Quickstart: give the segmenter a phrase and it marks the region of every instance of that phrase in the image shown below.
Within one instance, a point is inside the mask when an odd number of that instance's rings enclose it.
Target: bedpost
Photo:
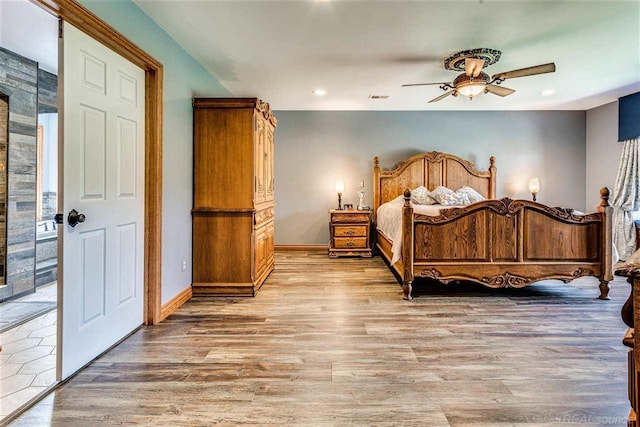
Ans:
[[[374,156],[373,180],[373,209],[374,217],[375,219],[375,214],[380,204],[380,175],[379,158]]]
[[[403,299],[408,300],[412,300],[413,265],[413,209],[410,204],[411,198],[411,192],[408,188],[404,190],[404,205],[402,211],[402,246],[403,256],[402,256],[404,268],[403,275]]]
[[[496,197],[496,175],[497,169],[495,165],[496,160],[494,156],[491,156],[489,160],[490,160],[490,165],[489,170],[490,174],[490,178],[489,199],[495,199]]]
[[[602,215],[602,243],[603,247],[602,252],[602,272],[600,278],[600,290],[601,294],[598,298],[605,300],[611,299],[608,295],[610,289],[609,282],[613,280],[613,259],[612,222],[613,208],[609,203],[610,191],[606,186],[600,190],[601,203],[596,208]]]

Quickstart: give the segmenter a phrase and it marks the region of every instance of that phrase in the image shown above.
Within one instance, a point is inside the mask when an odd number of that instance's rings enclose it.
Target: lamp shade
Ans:
[[[540,188],[539,178],[538,177],[534,177],[529,180],[529,185],[528,183],[529,191],[529,192],[533,194],[537,194],[539,192]]]
[[[336,193],[343,193],[344,191],[344,183],[342,179],[338,179],[340,180],[336,180],[335,185],[335,189]]]
[[[483,92],[485,88],[485,82],[480,82],[471,81],[465,84],[461,84],[457,89],[457,92],[467,97],[472,98]]]

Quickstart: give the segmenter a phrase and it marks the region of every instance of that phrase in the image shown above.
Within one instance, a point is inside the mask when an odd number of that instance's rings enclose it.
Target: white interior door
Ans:
[[[60,50],[60,74],[62,85],[62,137],[60,141],[62,164],[59,173],[60,204],[64,218],[62,229],[62,296],[60,378],[68,377],[143,323],[144,193],[144,152],[145,72],[74,27],[64,22]],[[69,214],[74,208],[86,219],[73,227],[69,224]]]

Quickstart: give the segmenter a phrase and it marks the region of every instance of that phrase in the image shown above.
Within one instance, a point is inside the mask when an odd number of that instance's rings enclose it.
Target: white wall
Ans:
[[[58,19],[39,7],[35,6],[28,0],[0,0],[0,46],[39,63],[39,68],[57,75],[58,63]]]
[[[599,189],[606,186],[612,191],[614,186],[623,144],[618,142],[618,101],[610,103],[587,111],[586,116],[586,205],[588,209],[597,206],[600,202],[598,195]]]

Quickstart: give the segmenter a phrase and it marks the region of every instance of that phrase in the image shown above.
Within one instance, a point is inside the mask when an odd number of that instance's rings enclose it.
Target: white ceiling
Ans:
[[[58,19],[27,0],[0,0],[0,46],[39,63],[40,68],[57,75],[58,63]]]
[[[518,110],[541,109],[589,109],[640,89],[640,1],[439,1],[351,1],[339,0],[257,1],[133,0],[235,96],[258,96],[269,101],[274,109],[283,110]],[[427,104],[429,100],[443,93],[437,86],[401,88],[402,83],[451,81],[457,73],[443,69],[442,60],[455,51],[485,47],[502,50],[502,60],[485,70],[489,74],[551,62],[556,62],[557,73],[509,80],[502,84],[518,91],[505,99],[489,94],[471,100],[451,97],[437,103]],[[326,89],[326,97],[315,97],[311,92],[316,88]],[[387,100],[369,100],[368,95],[391,95]],[[544,89],[554,89],[557,93],[546,97],[539,94]]]

